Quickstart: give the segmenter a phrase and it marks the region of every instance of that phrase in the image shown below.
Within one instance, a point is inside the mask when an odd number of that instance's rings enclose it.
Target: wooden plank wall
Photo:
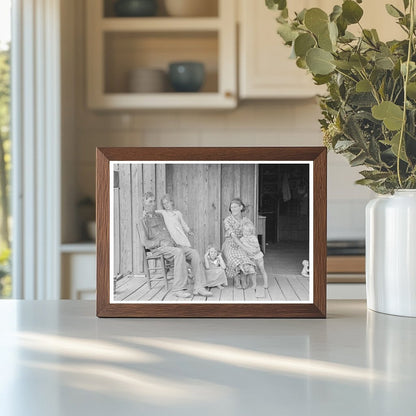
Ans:
[[[119,265],[115,270],[124,275],[131,274],[141,274],[143,270],[143,254],[136,228],[137,221],[142,215],[143,210],[142,199],[144,193],[150,191],[154,193],[156,197],[157,208],[161,208],[161,197],[168,192],[173,198],[176,207],[183,215],[190,228],[194,231],[195,236],[190,238],[192,246],[203,256],[209,243],[215,244],[220,250],[223,239],[223,221],[229,214],[228,207],[233,197],[240,197],[248,208],[246,214],[256,225],[257,213],[257,179],[256,165],[232,164],[120,164],[116,167],[119,172],[119,189],[114,190],[114,202],[118,204],[118,208],[114,210],[115,221],[114,234],[115,241],[114,248],[120,254],[114,253],[115,262]]]
[[[114,186],[113,193],[113,200],[114,218],[115,220],[113,224],[114,230],[113,228],[114,236],[114,244],[113,248],[114,252],[113,258],[114,264],[114,275],[118,275],[120,272],[120,220],[119,222],[120,214],[120,206],[119,191],[119,187],[117,183],[117,186]],[[119,169],[119,165],[117,163],[114,167],[114,172],[118,173]]]
[[[248,208],[246,215],[256,224],[257,220],[257,202],[256,165],[228,164],[220,165],[216,164],[190,165],[167,165],[167,191],[172,195],[176,206],[183,214],[190,227],[194,230],[195,234],[193,245],[202,255],[210,242],[220,248],[223,241],[223,221],[229,214],[228,207],[233,197],[240,197]]]
[[[221,237],[220,187],[221,173],[221,165],[217,164],[179,164],[177,165],[167,165],[166,171],[167,183],[167,191],[172,197],[174,201],[176,209],[182,212],[186,222],[196,235],[190,238],[191,244],[202,256],[210,243],[214,244],[220,249]]]
[[[241,199],[247,208],[245,214],[257,227],[257,214],[258,210],[257,195],[257,175],[256,166],[252,164],[222,164],[221,181],[221,223],[230,214],[229,207],[231,200],[236,197]],[[223,241],[223,227],[221,227],[222,231],[221,236],[221,241]]]
[[[139,274],[143,273],[143,252],[137,231],[137,224],[143,213],[143,206],[142,199],[145,192],[154,192],[157,201],[159,201],[162,195],[166,193],[166,180],[165,165],[159,164],[133,164],[120,164],[115,166],[119,173],[119,188],[114,190],[114,204],[119,205],[114,210],[114,262],[115,266],[114,271],[124,275],[131,274]]]

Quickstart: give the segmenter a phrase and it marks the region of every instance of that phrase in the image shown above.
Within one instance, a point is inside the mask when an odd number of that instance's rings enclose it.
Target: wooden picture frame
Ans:
[[[323,147],[159,148],[97,148],[96,185],[97,215],[97,317],[160,317],[299,318],[326,318],[326,300],[327,150]],[[282,208],[276,215],[276,207],[269,212],[277,218],[276,233],[289,236],[288,245],[291,238],[298,238],[299,243],[293,243],[293,274],[281,275],[279,271],[292,252],[281,254],[271,277],[274,286],[269,286],[260,297],[261,285],[254,289],[255,282],[262,281],[264,289],[267,275],[251,274],[253,287],[244,289],[244,301],[239,298],[240,273],[223,289],[205,286],[217,300],[190,293],[193,300],[174,297],[178,292],[170,288],[177,284],[178,270],[171,282],[157,275],[159,282],[156,289],[146,289],[144,274],[150,261],[143,247],[150,240],[143,240],[143,231],[151,239],[143,225],[156,214],[147,212],[151,197],[140,202],[148,187],[152,189],[157,199],[169,191],[175,195],[178,203],[186,212],[197,231],[193,240],[202,261],[208,239],[214,239],[226,252],[234,239],[241,237],[227,231],[225,218],[237,215],[228,211],[239,191],[252,199],[250,214],[243,214],[257,226],[262,217],[273,232],[275,226],[267,210],[259,207],[276,206],[268,202],[273,195]],[[273,253],[279,253],[280,246],[286,242],[272,243],[265,249],[266,238],[261,234],[265,265],[270,264]],[[283,277],[295,293],[293,302],[288,295],[284,300],[273,294],[283,286]],[[114,198],[122,192],[121,183],[127,175],[129,182],[125,186],[128,202],[122,202],[123,209],[119,210]],[[123,270],[133,270],[121,273],[121,250],[117,243],[131,245],[132,249],[126,250],[123,258],[129,258]],[[302,255],[306,251],[310,265],[309,277],[305,267],[302,272],[307,280],[300,280]],[[168,243],[156,238],[150,257]],[[256,273],[259,269],[259,262],[250,256]],[[198,270],[192,279],[186,280],[196,287]],[[224,294],[231,292],[230,284],[234,295],[231,302]],[[227,274],[231,267],[231,258],[227,256]],[[244,211],[237,201],[232,208]],[[124,215],[123,206],[133,210]],[[215,220],[207,220],[208,215],[215,215]],[[254,226],[253,235],[261,230]],[[158,297],[150,298],[158,290]],[[117,230],[127,234],[120,236]],[[134,295],[140,292],[143,298]],[[125,296],[127,290],[133,293]],[[253,292],[256,297],[249,298]],[[299,285],[299,294],[295,290]]]

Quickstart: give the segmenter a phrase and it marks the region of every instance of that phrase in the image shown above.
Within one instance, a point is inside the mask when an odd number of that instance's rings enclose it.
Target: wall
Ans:
[[[65,189],[69,189],[73,198],[65,197],[64,210],[74,212],[77,200],[86,195],[95,195],[95,146],[302,146],[321,145],[321,135],[318,122],[319,108],[315,100],[263,101],[241,102],[237,109],[230,111],[170,111],[104,112],[93,112],[86,109],[85,66],[85,39],[84,0],[74,0],[75,38],[63,52],[66,65],[63,94],[68,93],[68,100],[75,93],[73,100],[75,108],[70,128],[73,141],[66,135],[67,142],[64,148],[63,160],[66,167],[71,166],[74,177],[66,168]],[[371,192],[365,188],[354,185],[354,180],[358,179],[358,169],[351,169],[342,157],[330,153],[328,161],[328,238],[364,238],[364,206],[372,196]],[[63,241],[69,241],[76,238],[72,231],[74,227],[63,230]]]

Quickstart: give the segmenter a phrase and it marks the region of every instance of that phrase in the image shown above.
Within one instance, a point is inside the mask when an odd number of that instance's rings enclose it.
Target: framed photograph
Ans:
[[[326,314],[326,147],[163,148],[97,148],[97,317],[243,317],[252,318],[281,317],[324,318]]]

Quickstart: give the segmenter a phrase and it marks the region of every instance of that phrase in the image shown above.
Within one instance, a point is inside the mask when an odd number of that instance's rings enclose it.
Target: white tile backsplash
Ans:
[[[327,235],[328,239],[336,240],[343,239],[364,239],[365,235],[365,207],[369,199],[337,199],[339,200],[328,199],[327,218],[328,222]]]
[[[76,164],[78,164],[78,188],[81,195],[94,193],[95,146],[240,146],[322,146],[322,137],[317,119],[320,117],[319,108],[315,100],[297,101],[270,101],[242,102],[237,109],[230,111],[154,111],[122,112],[115,114],[108,112],[77,111],[79,118],[75,124],[78,149]],[[364,238],[364,209],[367,201],[374,196],[367,188],[353,184],[359,177],[360,168],[352,169],[344,157],[329,152],[328,159],[328,237],[332,239],[347,239]]]

